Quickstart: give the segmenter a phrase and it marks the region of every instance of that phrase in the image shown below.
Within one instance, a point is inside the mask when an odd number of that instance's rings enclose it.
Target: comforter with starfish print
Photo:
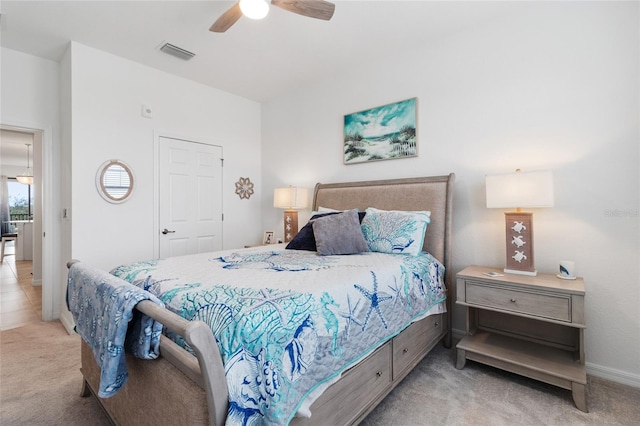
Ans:
[[[244,425],[248,424],[281,425],[288,423],[311,393],[337,377],[381,344],[426,314],[444,312],[444,266],[427,252],[416,256],[372,252],[345,256],[318,256],[316,252],[289,250],[280,245],[184,256],[124,265],[110,271],[115,275],[154,294],[172,311],[189,320],[201,320],[209,325],[219,345],[229,389],[229,409],[226,425]],[[188,349],[178,336],[169,336]]]

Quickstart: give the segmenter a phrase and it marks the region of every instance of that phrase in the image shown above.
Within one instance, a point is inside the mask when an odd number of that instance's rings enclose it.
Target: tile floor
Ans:
[[[16,261],[14,255],[7,255],[7,253],[12,253],[13,248],[7,243],[7,251],[3,260],[0,264],[0,330],[5,330],[18,327],[26,324],[41,321],[42,315],[42,307],[41,286],[32,286],[32,261]]]

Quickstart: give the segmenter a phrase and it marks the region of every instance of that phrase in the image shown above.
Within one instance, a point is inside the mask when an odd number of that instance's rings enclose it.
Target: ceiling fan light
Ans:
[[[269,6],[266,0],[240,0],[239,3],[240,8],[243,14],[244,15],[251,19],[263,19],[267,15],[269,10]]]

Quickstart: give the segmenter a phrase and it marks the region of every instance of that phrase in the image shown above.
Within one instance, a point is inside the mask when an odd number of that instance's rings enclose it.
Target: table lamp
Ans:
[[[274,191],[274,201],[273,206],[277,208],[281,208],[285,209],[284,214],[284,242],[290,242],[292,238],[296,235],[299,229],[298,226],[298,213],[296,209],[306,208],[308,203],[308,193],[306,188],[290,186],[283,188],[276,188]]]
[[[546,207],[552,207],[554,202],[553,189],[553,179],[551,171],[522,172],[518,168],[515,173],[511,173],[486,176],[486,200],[487,208],[516,208],[515,211],[505,212],[506,246],[506,266],[503,272],[507,273],[536,276],[537,272],[535,268],[533,244],[533,213],[521,211],[521,208]]]

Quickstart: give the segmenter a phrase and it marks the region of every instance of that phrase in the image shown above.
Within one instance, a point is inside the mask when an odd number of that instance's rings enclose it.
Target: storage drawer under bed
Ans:
[[[321,424],[344,424],[345,415],[351,411],[353,407],[362,405],[363,400],[369,400],[375,395],[383,393],[390,385],[392,380],[391,371],[391,340],[374,351],[366,360],[347,371],[339,381],[328,388],[319,400],[312,404],[310,408],[312,413],[311,422],[315,424],[316,419]],[[290,424],[296,425],[302,419],[294,418]],[[353,417],[347,424],[350,424],[357,418]]]
[[[411,325],[400,334],[393,339],[393,376],[394,380],[405,375],[422,359],[428,346],[440,337],[443,329],[443,314],[436,314],[428,317]],[[426,326],[422,323],[426,321]]]

